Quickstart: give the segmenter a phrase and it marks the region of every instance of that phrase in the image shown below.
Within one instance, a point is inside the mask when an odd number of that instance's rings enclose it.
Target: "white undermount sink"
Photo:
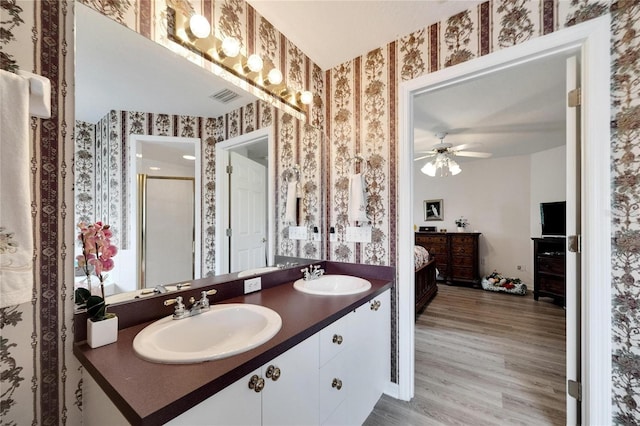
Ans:
[[[242,271],[238,273],[237,277],[240,278],[257,275],[274,271],[279,270],[279,268],[274,266],[270,266],[266,267],[262,267],[249,269]]]
[[[175,321],[172,316],[165,317],[149,325],[137,334],[133,342],[133,347],[136,354],[147,361],[172,364],[194,363],[224,358],[248,351],[270,340],[281,329],[282,321],[278,313],[266,307],[248,304],[222,304],[211,306],[207,312]]]
[[[347,295],[360,293],[371,289],[371,284],[368,280],[361,278],[347,275],[331,274],[320,276],[319,278],[308,280],[300,279],[294,282],[294,288],[299,291],[311,294],[320,295]]]

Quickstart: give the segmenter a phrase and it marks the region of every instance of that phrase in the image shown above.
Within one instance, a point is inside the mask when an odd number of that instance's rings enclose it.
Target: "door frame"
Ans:
[[[128,202],[130,214],[129,233],[130,249],[135,259],[131,259],[127,266],[133,270],[133,278],[131,282],[138,283],[135,289],[140,288],[140,271],[141,265],[139,260],[140,242],[138,236],[138,197],[137,174],[141,171],[137,170],[137,142],[164,143],[189,143],[194,145],[194,154],[196,158],[194,162],[195,193],[194,202],[195,215],[194,220],[195,225],[194,246],[195,254],[194,259],[196,267],[194,273],[194,279],[201,278],[202,246],[202,207],[201,138],[165,136],[130,134],[128,138],[128,144],[127,161],[129,165],[128,176],[129,193]]]
[[[269,126],[215,144],[215,167],[216,197],[215,210],[216,214],[215,223],[216,228],[215,243],[216,250],[215,263],[215,271],[216,275],[228,273],[229,265],[229,253],[219,249],[226,246],[226,235],[224,231],[229,227],[229,221],[226,213],[229,208],[229,176],[226,172],[226,168],[230,163],[226,151],[244,146],[250,145],[261,139],[267,139],[268,148],[267,195],[267,244],[266,248],[268,263],[273,263],[275,248],[275,189],[276,165],[273,126]]]
[[[582,423],[587,424],[608,424],[611,420],[611,286],[601,284],[611,282],[611,259],[610,116],[610,16],[606,15],[449,68],[401,83],[399,89],[399,135],[398,188],[413,188],[413,97],[426,91],[443,87],[568,49],[579,47],[581,51],[583,99],[582,112],[582,156],[581,160],[582,178],[582,228],[581,309]],[[398,210],[398,256],[397,261],[398,279],[399,377],[396,397],[409,401],[414,396],[415,364],[415,350],[413,240],[413,191],[399,191]]]

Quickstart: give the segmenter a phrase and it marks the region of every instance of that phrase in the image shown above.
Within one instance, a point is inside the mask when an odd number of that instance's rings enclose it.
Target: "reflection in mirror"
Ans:
[[[319,188],[319,162],[322,157],[321,131],[273,110],[270,106],[157,43],[110,19],[81,3],[75,2],[76,57],[75,82],[76,132],[75,175],[75,222],[102,220],[114,229],[114,243],[121,249],[106,283],[106,295],[128,290],[129,295],[106,301],[111,304],[131,297],[152,294],[157,284],[165,284],[161,289],[174,290],[178,287],[168,285],[221,273],[217,263],[220,258],[229,258],[228,244],[218,244],[215,239],[225,232],[217,223],[217,191],[221,185],[216,180],[216,148],[233,134],[249,134],[253,129],[266,130],[270,144],[296,133],[304,142],[303,148],[308,154],[302,164],[309,175],[305,178],[314,184],[305,199],[309,227],[322,226],[324,214],[318,203],[322,198]],[[200,147],[195,150],[202,157],[196,163],[194,200],[195,214],[195,262],[184,277],[158,277],[144,281],[140,279],[140,240],[137,227],[137,188],[131,155],[132,135],[157,137],[159,145],[166,141],[163,137],[187,138],[199,141]],[[322,241],[294,242],[288,240],[275,199],[282,191],[276,189],[276,161],[279,169],[290,167],[297,154],[289,149],[268,157],[267,172],[272,179],[267,190],[267,212],[266,247],[257,258],[262,258],[266,251],[265,265],[299,263],[299,257],[322,258]],[[280,130],[276,135],[269,126],[277,119]],[[243,269],[242,263],[232,269]],[[199,191],[196,177],[201,179]]]
[[[114,232],[114,241],[120,251],[106,283],[106,295],[154,287],[158,285],[186,281],[213,273],[215,254],[211,255],[210,265],[202,267],[206,248],[213,250],[213,242],[202,229],[205,225],[206,200],[213,200],[213,157],[205,142],[213,144],[215,140],[208,125],[226,113],[257,101],[254,97],[240,90],[165,48],[82,4],[76,3],[76,158],[75,165],[76,195],[75,222],[101,220],[111,225]],[[192,240],[186,252],[192,263],[179,274],[176,266],[178,249],[175,242],[147,241],[146,238],[169,237],[169,233],[177,230],[176,221],[157,215],[168,204],[146,194],[147,207],[145,222],[139,214],[136,157],[136,144],[141,144],[142,161],[163,163],[157,172],[147,169],[141,174],[171,177],[190,176],[194,179],[192,197],[189,232],[178,232]],[[185,160],[179,156],[178,161],[189,164],[191,170],[188,174],[159,155],[168,150],[188,147],[197,160]],[[166,258],[159,263],[173,266],[164,272],[148,264],[149,257],[160,253],[173,258],[169,264]],[[154,218],[165,226],[163,230],[147,229],[144,239],[140,237],[143,223],[150,224]],[[209,97],[220,92],[233,93],[236,98],[225,104]],[[148,188],[158,182],[156,177],[146,180]],[[166,189],[169,181],[164,181],[159,187]],[[143,290],[135,294],[154,294]],[[210,159],[200,158],[208,153]]]
[[[274,191],[273,138],[270,134],[270,129],[262,129],[216,144],[216,180],[219,184],[216,193],[216,228],[229,230],[225,233],[217,233],[216,246],[229,249],[222,250],[216,260],[216,271],[220,274],[245,271],[248,275],[254,269],[274,265],[273,238],[275,225],[273,210]],[[264,273],[268,270],[258,269]]]
[[[171,137],[131,135],[129,162],[132,166],[129,170],[131,218],[128,223],[133,256],[137,254],[135,276],[129,276],[126,282],[136,283],[137,277],[140,288],[155,288],[162,284],[200,278],[200,269],[194,266],[200,264],[201,254],[200,239],[195,236],[201,234],[200,196],[201,192],[200,165],[200,138],[175,138]],[[136,289],[120,287],[120,290],[128,291]]]

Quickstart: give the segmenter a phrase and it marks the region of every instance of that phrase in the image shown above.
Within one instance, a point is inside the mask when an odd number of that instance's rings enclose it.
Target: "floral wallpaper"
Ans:
[[[613,288],[613,382],[614,424],[638,424],[640,420],[640,377],[638,368],[640,357],[640,340],[638,331],[640,327],[640,269],[638,265],[640,261],[640,226],[638,208],[640,204],[640,188],[638,180],[640,173],[640,86],[638,82],[640,78],[640,36],[640,4],[636,1],[618,1],[611,5],[612,21],[612,104],[613,108],[612,127],[613,189]],[[603,5],[583,3],[570,17],[572,23],[602,12]]]
[[[245,49],[258,52],[281,66],[288,78],[311,86],[316,94],[307,123],[324,131],[320,136],[308,135],[302,122],[260,103],[253,127],[272,122],[278,138],[279,188],[283,188],[283,174],[291,164],[317,167],[313,184],[321,189],[305,202],[312,214],[323,211],[322,222],[338,229],[338,241],[321,243],[328,259],[392,265],[396,262],[395,236],[397,181],[397,88],[400,82],[547,34],[611,12],[612,134],[611,144],[613,203],[612,267],[613,313],[613,424],[636,424],[640,422],[638,372],[640,315],[637,302],[640,295],[640,224],[639,220],[640,186],[637,180],[640,149],[640,84],[639,54],[640,6],[637,0],[598,1],[594,0],[492,0],[437,23],[425,22],[425,27],[323,73],[244,1],[191,2],[184,0],[166,0],[175,7],[189,10],[208,5],[204,12],[221,28],[241,34]],[[0,418],[1,424],[81,424],[82,401],[81,371],[71,352],[70,338],[73,222],[72,172],[88,173],[96,186],[109,185],[109,178],[85,160],[73,171],[73,131],[67,126],[74,122],[72,97],[73,77],[73,2],[63,0],[1,1],[0,65],[5,69],[28,69],[52,79],[54,115],[50,120],[31,120],[33,213],[35,234],[36,283],[30,303],[0,310],[2,383]],[[85,0],[87,4],[145,36],[162,43],[164,1],[128,1],[108,2]],[[371,243],[345,243],[342,233],[346,224],[345,191],[346,177],[357,171],[364,172],[372,201],[366,211],[375,233]],[[204,161],[211,161],[215,141],[228,136],[214,118],[205,123],[206,133],[214,136],[204,147]],[[278,232],[279,245],[291,250],[307,250],[285,241],[286,236]],[[84,199],[81,214],[103,214],[90,208],[93,201]],[[102,127],[96,129],[96,140],[107,141]],[[307,156],[315,144],[322,147]],[[365,161],[352,161],[358,153]],[[279,218],[283,211],[281,204],[277,205]]]
[[[73,238],[73,128],[68,124],[73,122],[73,94],[68,91],[73,85],[73,15],[70,2],[62,0],[21,1],[0,1],[0,68],[11,71],[25,70],[45,76],[51,81],[52,115],[50,119],[31,118],[30,127],[31,212],[34,234],[34,282],[32,301],[19,305],[0,309],[0,390],[0,424],[7,425],[37,424],[50,425],[82,423],[81,412],[82,400],[77,397],[77,391],[81,386],[81,374],[78,363],[72,353]],[[91,174],[84,165],[82,171]]]

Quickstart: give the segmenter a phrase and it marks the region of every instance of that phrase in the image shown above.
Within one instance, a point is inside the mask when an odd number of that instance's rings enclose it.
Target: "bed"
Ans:
[[[432,298],[434,297],[438,290],[436,280],[436,267],[435,258],[429,255],[427,249],[419,245],[414,245],[415,289],[415,313],[416,317],[421,313]]]

